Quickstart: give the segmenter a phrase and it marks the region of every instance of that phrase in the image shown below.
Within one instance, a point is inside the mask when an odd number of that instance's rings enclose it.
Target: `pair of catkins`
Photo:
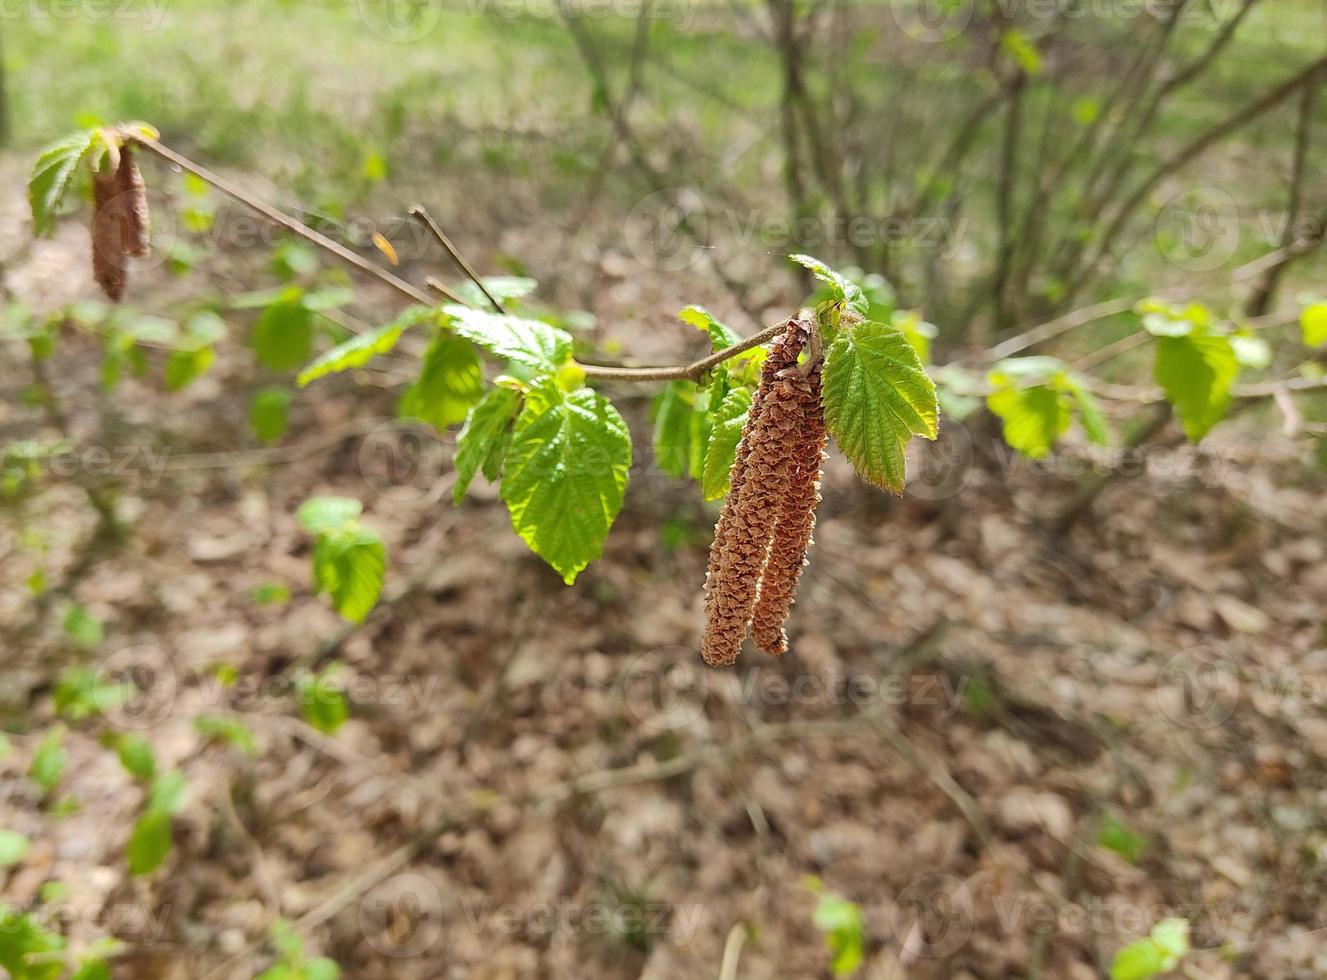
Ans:
[[[785,333],[773,344],[763,365],[760,384],[742,434],[731,476],[731,488],[716,526],[705,583],[706,625],[701,648],[702,658],[713,667],[733,664],[747,635],[765,652],[775,656],[789,649],[785,627],[811,540],[826,442],[819,344],[808,350],[814,328],[809,322],[792,318]],[[804,349],[808,356],[799,364]]]
[[[142,257],[149,251],[149,216],[146,190],[140,170],[129,146],[123,146],[115,153],[108,154],[106,165],[92,174],[93,208],[91,223],[92,253],[92,268],[94,279],[108,298],[117,302],[124,296],[127,280],[127,256]]]

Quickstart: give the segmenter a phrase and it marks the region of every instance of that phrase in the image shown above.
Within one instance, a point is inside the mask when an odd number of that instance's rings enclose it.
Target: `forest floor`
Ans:
[[[296,397],[289,434],[266,450],[247,433],[248,398],[261,382],[242,343],[223,344],[211,373],[178,395],[129,376],[113,394],[98,393],[100,345],[71,334],[49,367],[65,431],[10,396],[28,382],[21,357],[0,363],[0,427],[6,434],[68,438],[76,448],[68,478],[48,481],[0,526],[0,628],[5,658],[0,707],[12,748],[0,762],[0,826],[29,836],[29,854],[0,874],[4,902],[46,915],[76,942],[114,934],[129,943],[116,977],[250,977],[272,961],[268,927],[285,918],[353,978],[714,978],[731,928],[749,925],[740,978],[827,977],[829,954],[812,914],[825,891],[860,904],[868,943],[861,977],[1096,977],[1119,948],[1170,915],[1193,922],[1192,977],[1309,977],[1327,973],[1322,896],[1327,886],[1327,538],[1322,475],[1278,429],[1239,416],[1197,448],[1163,440],[1066,532],[1052,529],[1084,471],[1081,446],[1040,465],[1014,458],[982,423],[953,424],[901,501],[862,488],[838,456],[828,466],[816,542],[791,623],[792,653],[775,660],[749,650],[731,672],[700,664],[701,588],[713,510],[650,464],[643,392],[622,392],[639,444],[625,509],[599,560],[569,589],[516,539],[493,489],[483,484],[459,510],[450,504],[452,433],[440,436],[392,422],[395,391],[340,376]],[[325,492],[359,498],[391,556],[384,600],[361,628],[347,628],[309,586],[309,542],[293,516],[301,500]],[[145,712],[67,722],[68,768],[54,799],[44,799],[25,774],[40,737],[55,721],[50,686],[63,670],[83,662],[154,670]],[[147,878],[127,876],[123,850],[142,795],[103,740],[121,730],[146,736],[162,768],[179,767],[190,787],[166,866]],[[672,311],[690,300],[660,283],[622,276],[604,259],[591,305],[604,336],[649,361],[692,337],[660,312],[641,334],[639,309]],[[9,265],[8,287],[39,311],[94,294],[82,257],[87,234],[72,221]],[[301,722],[289,678],[336,661],[343,665],[352,718],[332,737]],[[132,532],[117,545],[94,541],[98,520],[82,486],[116,483],[116,511]],[[94,651],[77,651],[60,622],[71,601],[104,624]],[[198,716],[225,716],[253,731],[254,752],[198,735]],[[131,288],[162,300],[180,287],[156,271]],[[4,205],[6,251],[21,233],[18,197]],[[259,604],[254,592],[278,582],[292,593],[287,603]],[[27,584],[39,569],[49,586],[37,600]],[[356,308],[389,304],[367,289]],[[770,306],[797,302],[772,286]]]

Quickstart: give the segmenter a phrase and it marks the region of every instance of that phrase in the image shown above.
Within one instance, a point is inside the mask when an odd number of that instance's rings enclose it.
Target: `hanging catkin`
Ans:
[[[706,627],[701,650],[703,658],[712,665],[732,664],[751,625],[775,537],[795,482],[806,465],[808,419],[819,414],[818,380],[801,374],[796,361],[807,341],[807,328],[794,319],[781,339],[773,346],[763,366],[761,383],[740,443],[732,475],[732,487],[717,525],[706,580]],[[789,577],[780,571],[779,581]]]
[[[121,209],[124,198],[118,192],[118,177],[108,170],[92,174],[93,206],[91,219],[92,259],[93,277],[106,296],[115,303],[125,295],[126,273],[124,255],[124,233]]]
[[[753,615],[751,634],[756,645],[767,654],[776,655],[787,652],[788,644],[784,624],[791,610],[815,524],[815,508],[820,499],[819,486],[827,436],[821,398],[821,365],[815,364],[808,373],[805,387],[798,390],[802,423],[795,438],[794,465],[772,539],[770,552]]]
[[[117,194],[123,217],[122,230],[122,247],[125,254],[136,257],[147,256],[150,245],[150,219],[145,185],[131,146],[127,145],[120,149],[120,163],[116,173]]]

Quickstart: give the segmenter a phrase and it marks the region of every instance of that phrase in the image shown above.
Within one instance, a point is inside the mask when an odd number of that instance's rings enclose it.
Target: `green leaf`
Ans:
[[[1239,363],[1228,337],[1204,331],[1196,331],[1180,337],[1162,336],[1158,338],[1154,372],[1155,379],[1178,414],[1187,437],[1196,443],[1226,414],[1231,400],[1230,392],[1239,371]]]
[[[349,718],[350,709],[342,686],[332,681],[336,671],[332,668],[317,675],[303,677],[298,687],[297,696],[303,718],[312,727],[326,735],[334,735]]]
[[[303,294],[302,303],[305,309],[312,312],[319,312],[337,308],[349,304],[355,297],[351,289],[343,287],[332,287]]]
[[[29,849],[30,841],[25,835],[14,831],[0,829],[0,868],[10,867],[21,861]]]
[[[501,303],[521,299],[533,293],[538,284],[533,278],[510,276],[480,277],[487,290]],[[481,308],[488,305],[488,299],[473,282],[467,281],[456,287],[455,292],[469,304]]]
[[[404,392],[399,408],[401,417],[419,419],[441,430],[466,418],[469,411],[483,396],[483,372],[478,356],[470,342],[448,331],[442,331],[434,338],[424,356],[419,379]]]
[[[135,823],[127,845],[127,857],[129,873],[135,876],[148,874],[160,867],[171,850],[172,842],[172,816],[168,811],[148,810]]]
[[[1097,838],[1098,844],[1116,853],[1132,864],[1136,864],[1144,851],[1146,844],[1145,839],[1131,830],[1121,821],[1113,815],[1107,814],[1103,819]]]
[[[1029,76],[1035,76],[1041,73],[1043,66],[1042,58],[1036,47],[1024,34],[1017,30],[1011,29],[1005,32],[1001,39],[1001,46],[1006,51],[1025,74]]]
[[[34,753],[27,775],[46,793],[50,793],[60,781],[68,761],[68,754],[62,744],[64,728],[58,727],[52,729],[39,743]]]
[[[1189,922],[1181,918],[1164,919],[1156,925],[1149,936],[1132,943],[1118,951],[1113,959],[1110,971],[1110,980],[1145,980],[1174,970],[1189,950]]]
[[[408,309],[391,322],[356,336],[330,349],[302,370],[297,378],[297,384],[302,387],[323,376],[366,365],[373,357],[391,351],[408,328],[434,315],[435,311],[424,306],[416,306]]]
[[[190,350],[176,350],[171,353],[167,361],[164,378],[167,389],[173,392],[180,391],[205,374],[215,360],[215,350],[206,346]]]
[[[10,906],[0,905],[0,966],[15,980],[56,980],[63,972],[63,966],[60,962],[31,965],[26,958],[32,954],[53,952],[65,948],[64,939],[59,935],[46,929],[32,916],[21,914]]]
[[[183,805],[187,788],[183,774],[176,769],[159,774],[153,781],[145,808],[147,812],[161,813],[172,815],[179,812]]]
[[[291,400],[291,393],[283,388],[265,388],[256,393],[251,402],[249,416],[251,426],[257,438],[264,443],[273,443],[285,433],[288,423],[288,407]]]
[[[693,326],[707,334],[715,351],[723,350],[739,344],[743,338],[733,330],[716,319],[703,307],[694,305],[683,308],[678,315],[683,322]]]
[[[791,260],[809,270],[814,277],[823,282],[829,287],[834,298],[860,317],[868,317],[870,310],[870,303],[861,287],[850,278],[835,271],[819,260],[804,254],[789,255]]]
[[[341,974],[340,967],[331,959],[324,957],[319,957],[309,960],[305,965],[303,971],[303,980],[338,980]]]
[[[227,332],[226,323],[212,310],[203,310],[193,314],[184,324],[184,341],[192,347],[211,346],[224,339]]]
[[[286,584],[279,582],[267,582],[253,588],[250,593],[253,601],[256,605],[283,605],[289,601],[291,597],[290,589]]]
[[[282,299],[268,305],[254,325],[250,342],[259,363],[270,370],[281,372],[293,370],[310,360],[313,340],[313,314],[302,299]]]
[[[826,943],[831,955],[830,969],[834,976],[845,976],[854,972],[863,962],[866,936],[862,909],[855,903],[835,895],[823,895],[813,914],[813,923],[817,929],[826,934]]]
[[[1230,342],[1238,363],[1241,367],[1259,370],[1269,367],[1272,362],[1272,354],[1270,346],[1264,338],[1244,333],[1236,333],[1229,336]]]
[[[1010,387],[992,393],[987,399],[988,408],[1003,421],[1003,432],[1006,442],[1014,449],[1032,458],[1039,458],[1046,455],[1058,439],[1069,427],[1071,420],[1070,404],[1062,392],[1048,385],[1038,385],[1025,388]]]
[[[705,465],[701,483],[704,500],[717,500],[726,495],[731,487],[731,473],[742,432],[747,420],[752,402],[751,392],[747,388],[738,387],[727,392],[719,406],[712,414],[712,427],[706,453]]]
[[[154,777],[156,769],[155,754],[150,744],[141,736],[131,735],[123,735],[116,740],[115,746],[118,757],[125,770],[136,778],[147,781]]]
[[[697,387],[694,382],[676,380],[669,383],[655,400],[653,407],[653,452],[656,462],[664,473],[676,478],[684,478],[688,472],[691,453],[692,423]]]
[[[29,177],[28,194],[34,226],[34,236],[42,236],[53,228],[58,210],[79,166],[99,142],[98,129],[87,129],[72,135],[50,146],[39,154]]]
[[[1310,347],[1317,347],[1327,342],[1327,301],[1306,305],[1301,314],[1300,321],[1303,343]]]
[[[104,633],[102,623],[82,606],[72,604],[64,617],[63,626],[64,633],[74,644],[85,649],[90,649],[96,646],[102,641]]]
[[[195,731],[206,739],[215,739],[232,746],[247,755],[255,757],[260,753],[253,731],[246,725],[237,719],[223,715],[202,715],[195,718],[194,723]]]
[[[325,592],[330,596],[333,606],[343,618],[355,623],[363,622],[378,600],[385,576],[386,557],[385,548],[380,539],[369,529],[353,526],[346,530],[320,536],[313,554],[314,579],[317,593]]]
[[[494,480],[501,470],[486,465],[490,460],[502,458],[510,441],[511,424],[519,409],[520,393],[517,389],[503,385],[492,387],[471,411],[458,437],[454,459],[456,478],[453,493],[454,502],[459,505],[476,473],[483,468],[486,476]]]
[[[917,353],[919,358],[925,364],[931,360],[931,342],[938,334],[938,327],[921,319],[919,314],[914,311],[894,311],[891,323],[900,330]]]
[[[566,393],[548,380],[530,390],[516,424],[504,467],[501,492],[517,534],[571,584],[583,568],[600,555],[603,542],[620,509],[632,459],[630,432],[618,412],[607,400],[588,388]]]
[[[301,525],[311,534],[320,535],[344,530],[362,514],[362,503],[354,498],[331,496],[320,496],[307,499],[297,511],[297,518]]]
[[[863,479],[877,486],[901,494],[905,483],[904,449],[914,434],[934,440],[938,429],[938,406],[936,392],[917,354],[904,335],[894,326],[866,321],[839,332],[829,349],[823,375],[826,419],[830,433]]]
[[[111,980],[110,968],[104,960],[95,959],[84,961],[75,972],[71,975],[70,980]]]
[[[539,371],[552,372],[572,356],[572,336],[565,331],[540,321],[484,312],[456,305],[447,305],[442,310],[451,320],[451,328],[459,335],[499,357],[511,360]]]
[[[61,677],[55,688],[53,699],[57,713],[70,720],[77,721],[96,716],[123,704],[133,696],[133,685],[111,684],[100,683],[96,670],[85,666],[70,668]]]
[[[1079,421],[1084,433],[1091,442],[1098,445],[1108,445],[1110,440],[1106,419],[1095,397],[1079,379],[1066,375],[1062,382],[1077,404]]]

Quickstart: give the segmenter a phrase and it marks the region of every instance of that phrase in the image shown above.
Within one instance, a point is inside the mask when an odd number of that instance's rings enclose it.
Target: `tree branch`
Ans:
[[[130,133],[126,138],[163,159],[211,185],[289,232],[310,242],[349,265],[376,278],[411,300],[431,306],[435,300],[426,292],[268,204],[257,199],[241,188],[153,139]],[[455,302],[465,303],[460,297],[447,290],[447,297]]]

